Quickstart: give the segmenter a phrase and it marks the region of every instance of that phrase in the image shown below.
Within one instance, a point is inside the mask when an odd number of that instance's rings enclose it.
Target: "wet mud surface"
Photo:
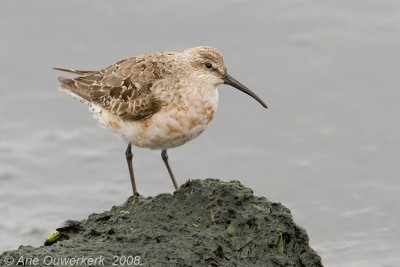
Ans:
[[[278,203],[269,202],[266,198],[254,196],[252,190],[243,186],[238,181],[224,182],[214,179],[188,181],[174,194],[161,194],[153,198],[146,198],[134,203],[131,197],[122,206],[114,206],[110,211],[89,215],[88,219],[80,221],[68,221],[55,227],[59,232],[47,240],[47,245],[36,248],[29,246],[21,246],[16,250],[3,253],[0,257],[0,266],[10,266],[5,263],[6,258],[12,256],[15,265],[22,257],[25,261],[35,258],[40,262],[36,266],[55,266],[57,259],[82,257],[102,260],[91,264],[107,266],[117,265],[168,266],[322,266],[320,258],[309,245],[306,231],[294,223],[289,209]],[[86,261],[83,265],[91,265]]]

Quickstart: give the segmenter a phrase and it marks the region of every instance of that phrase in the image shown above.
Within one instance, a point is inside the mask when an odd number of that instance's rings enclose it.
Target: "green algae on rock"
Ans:
[[[98,214],[91,214],[87,219],[80,222],[78,229],[62,232],[63,238],[52,245],[35,248],[28,246],[21,246],[16,250],[3,253],[0,257],[0,266],[7,266],[5,260],[10,257],[16,259],[33,257],[39,259],[39,266],[50,266],[44,263],[45,256],[57,259],[86,257],[88,259],[97,259],[101,256],[103,261],[97,265],[110,266],[116,263],[120,265],[143,266],[300,266],[315,267],[322,266],[321,259],[309,245],[308,237],[305,231],[294,223],[290,211],[281,204],[269,202],[266,198],[254,196],[251,189],[244,187],[238,181],[224,182],[214,179],[190,180],[173,194],[162,194],[133,203],[131,198],[121,206],[115,206],[109,211]]]

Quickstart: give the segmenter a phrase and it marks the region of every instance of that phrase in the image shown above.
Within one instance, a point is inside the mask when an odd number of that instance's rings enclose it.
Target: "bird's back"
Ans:
[[[86,71],[63,69],[56,68],[56,69],[70,72],[80,76],[70,79],[59,76],[60,85],[60,89],[90,104],[94,104],[105,110],[117,115],[123,119],[129,121],[139,120],[151,116],[161,108],[162,102],[154,93],[152,87],[160,81],[170,78],[171,74],[174,70],[174,53],[159,53],[125,59],[99,71]]]

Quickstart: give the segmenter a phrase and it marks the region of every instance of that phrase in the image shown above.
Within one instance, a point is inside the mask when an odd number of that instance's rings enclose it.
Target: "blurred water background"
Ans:
[[[180,184],[191,178],[215,177],[225,180],[238,179],[257,194],[282,203],[291,209],[296,222],[308,230],[312,247],[321,255],[326,266],[344,267],[400,266],[399,246],[400,200],[399,168],[400,148],[399,91],[400,2],[392,0],[345,0],[191,1],[121,1],[79,0],[59,1],[49,0],[27,1],[1,0],[0,8],[0,252],[16,248],[21,244],[40,245],[59,223],[67,219],[84,219],[89,213],[103,211],[126,200],[131,190],[124,153],[126,145],[109,132],[98,127],[85,105],[58,91],[56,77],[61,74],[51,70],[52,66],[85,69],[100,69],[122,58],[155,51],[178,51],[198,45],[212,45],[224,53],[229,72],[254,91],[269,104],[270,109],[265,110],[251,98],[228,86],[220,86],[220,104],[217,116],[207,131],[194,141],[168,153]],[[172,185],[158,151],[135,149],[134,163],[139,191],[146,196],[172,191]]]

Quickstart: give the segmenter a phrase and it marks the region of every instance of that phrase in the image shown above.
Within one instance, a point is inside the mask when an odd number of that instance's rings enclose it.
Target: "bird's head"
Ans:
[[[231,85],[232,86],[256,99],[263,107],[267,108],[267,105],[254,93],[248,88],[235,79],[227,73],[227,69],[225,65],[223,55],[216,49],[211,47],[205,46],[200,46],[184,50],[184,53],[187,57],[191,66],[196,72],[196,77],[204,81],[204,80],[216,86],[223,84]]]

